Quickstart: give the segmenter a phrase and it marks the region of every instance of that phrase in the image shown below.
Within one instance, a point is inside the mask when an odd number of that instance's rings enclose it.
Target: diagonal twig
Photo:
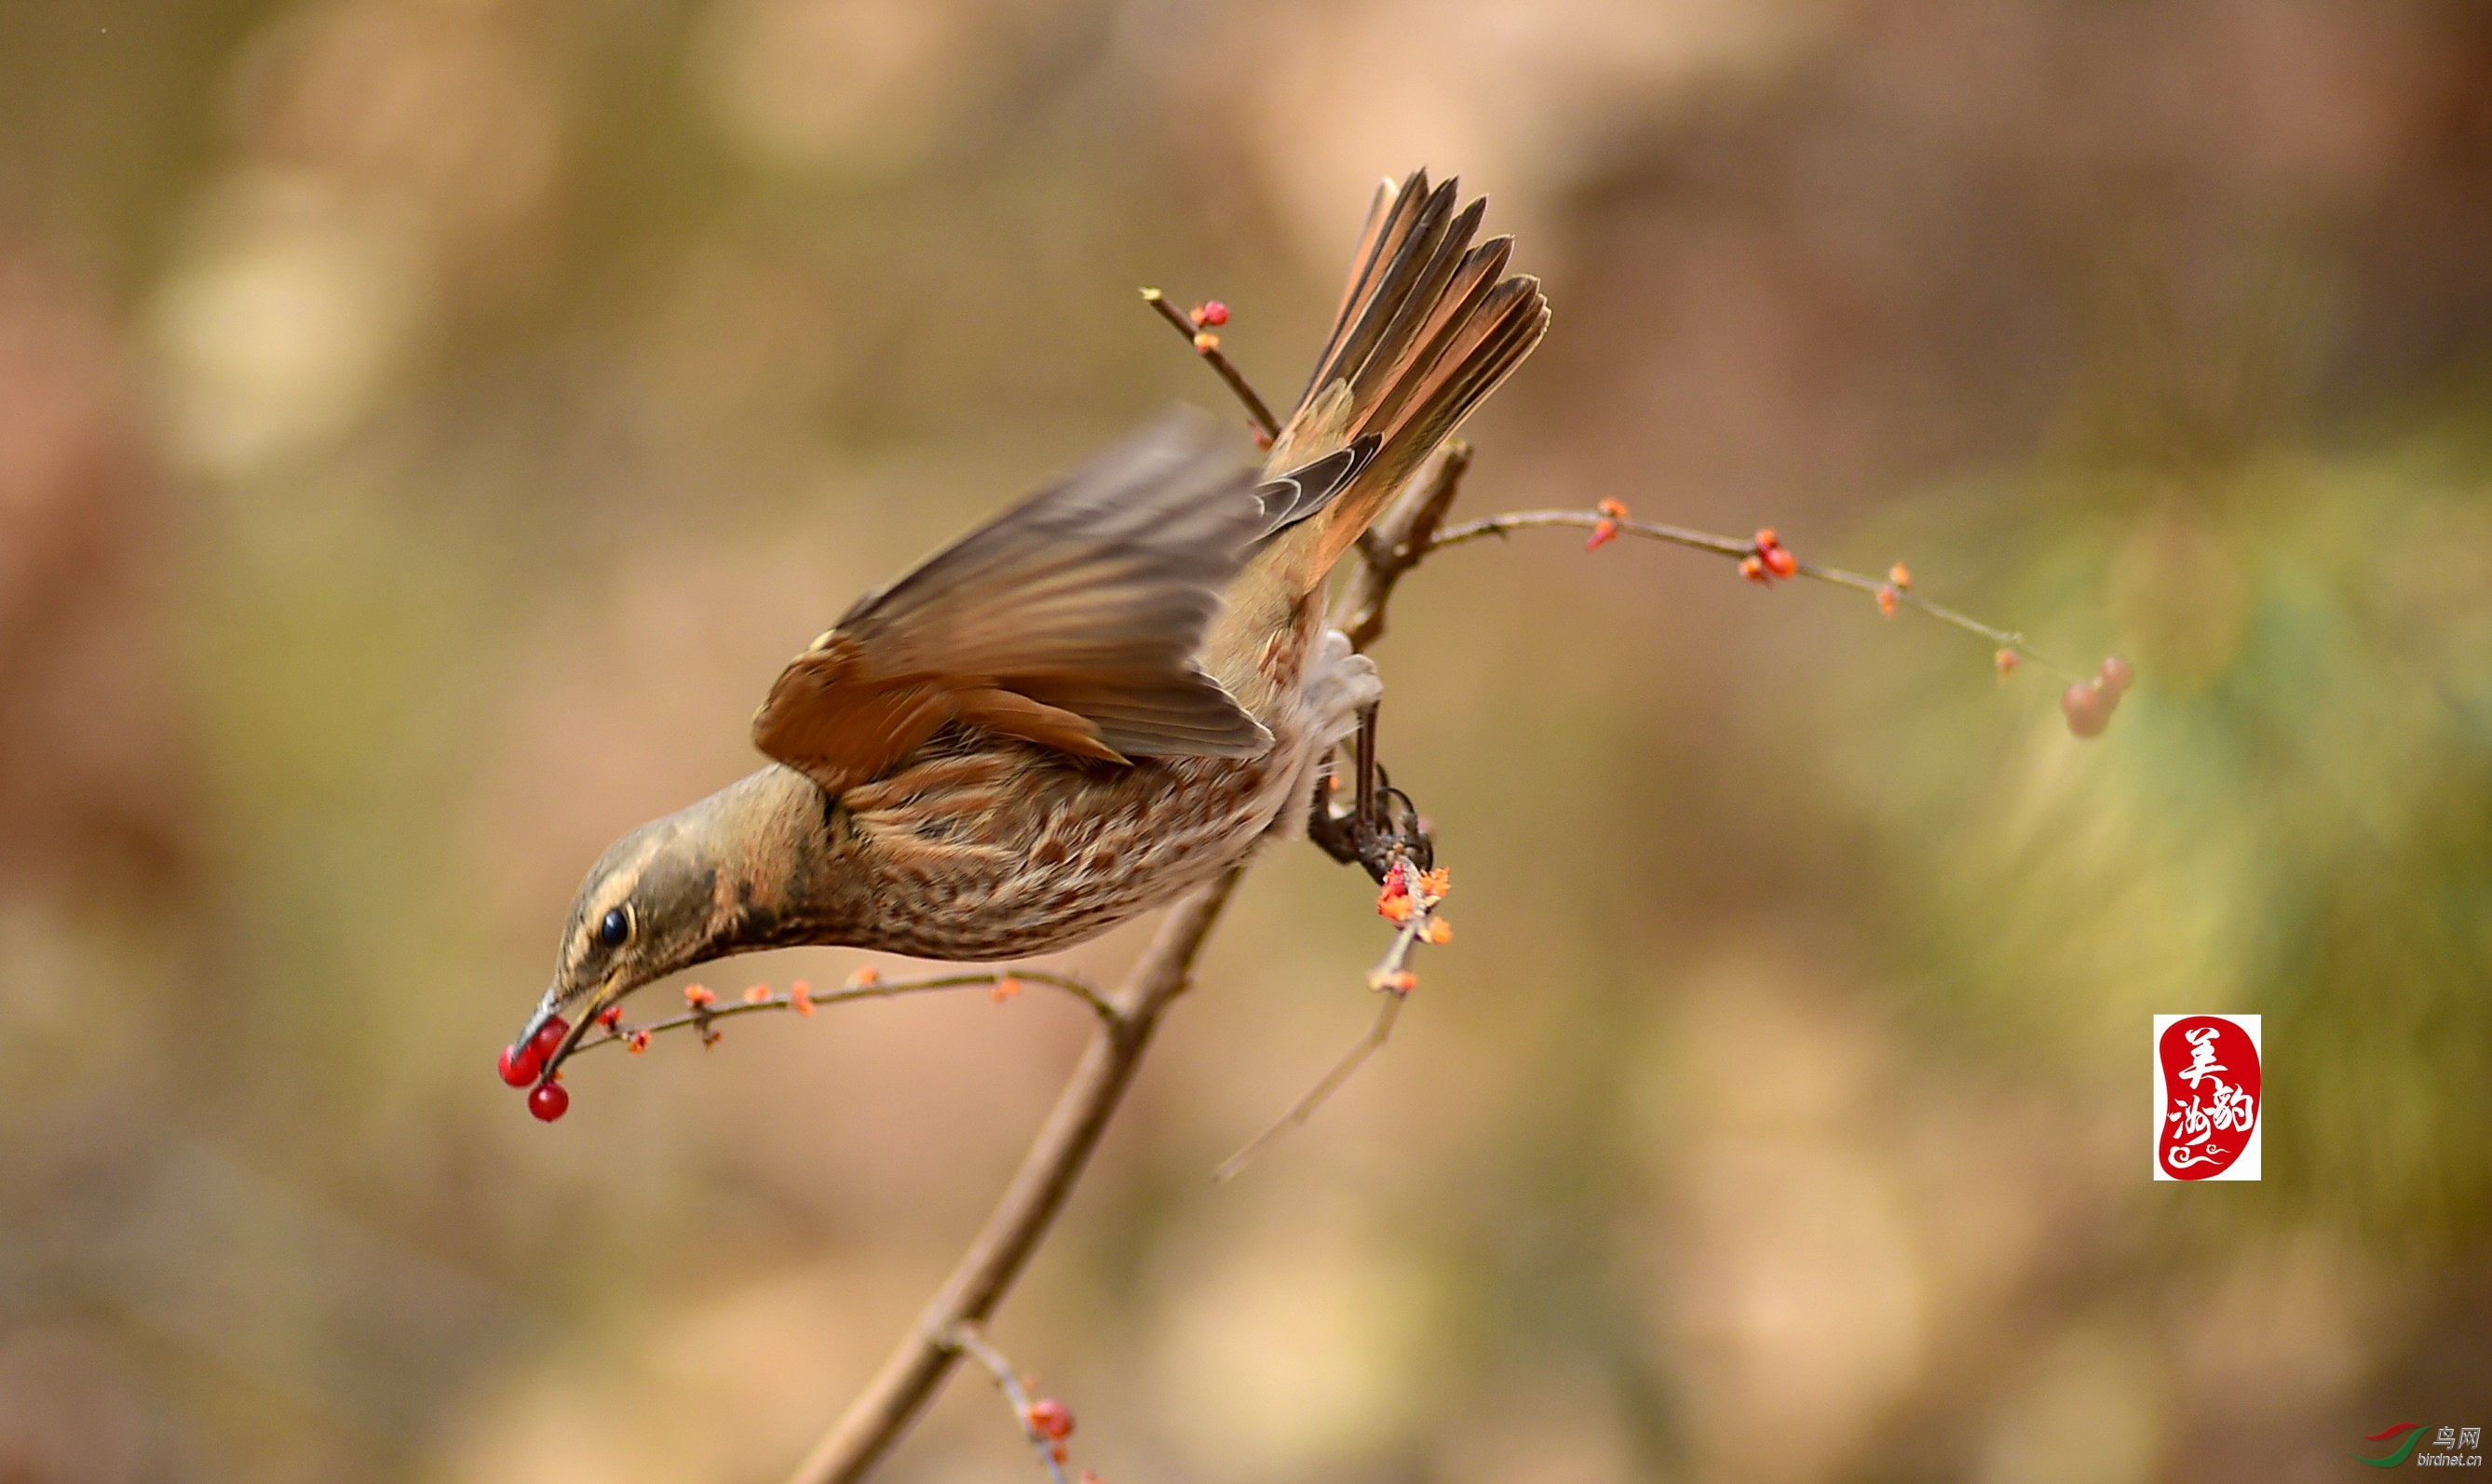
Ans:
[[[885,1456],[929,1405],[961,1355],[950,1340],[964,1323],[981,1323],[992,1316],[1051,1227],[1129,1087],[1165,1010],[1189,984],[1194,964],[1216,924],[1244,868],[1236,867],[1188,897],[1171,911],[1149,948],[1109,1002],[1113,1014],[1104,1019],[1002,1198],[922,1318],[842,1418],[789,1477],[789,1484],[853,1484]]]

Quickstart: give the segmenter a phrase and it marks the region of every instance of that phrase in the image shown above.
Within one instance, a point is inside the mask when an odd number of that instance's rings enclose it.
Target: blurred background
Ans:
[[[2121,652],[2143,677],[2104,739],[2072,740],[2039,672],[1997,680],[1986,643],[1812,583],[1762,592],[1691,552],[1546,532],[1445,553],[1405,584],[1384,644],[1387,759],[1438,823],[1455,920],[1386,1055],[1231,1186],[1206,1176],[1361,1032],[1384,931],[1363,880],[1295,845],[1264,857],[1064,1223],[996,1326],[998,1343],[1080,1417],[1076,1459],[1114,1481],[2302,1480],[2341,1477],[2362,1434],[2492,1417],[2492,19],[2477,5],[2334,0],[1476,0],[1236,5],[1138,0],[9,0],[0,43],[0,1481],[736,1481],[776,1479],[872,1373],[977,1225],[1072,1062],[1083,1017],[1044,994],[865,1005],[581,1064],[568,1120],[537,1126],[488,1067],[545,982],[573,884],[610,838],[748,771],[747,716],[780,666],[863,589],[1172,401],[1230,408],[1134,289],[1231,302],[1227,346],[1277,401],[1303,377],[1374,179],[1422,163],[1485,192],[1557,307],[1548,344],[1477,421],[1468,513],[1620,497],[1642,516],[1783,539],[2020,628],[2071,665]],[[2263,1012],[2271,1109],[2262,1184],[2150,1183],[2151,1013]],[[1036,1477],[993,1389],[964,1376],[886,1470],[894,1482]],[[726,965],[712,986],[839,980],[858,958],[820,950]],[[1066,958],[1107,978],[1140,950],[1132,929]]]

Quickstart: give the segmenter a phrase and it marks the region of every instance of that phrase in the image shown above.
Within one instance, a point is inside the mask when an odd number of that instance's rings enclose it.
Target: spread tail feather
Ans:
[[[1303,497],[1271,513],[1255,576],[1270,595],[1294,603],[1314,592],[1403,483],[1536,345],[1550,317],[1536,278],[1501,276],[1512,248],[1508,236],[1471,244],[1486,209],[1483,197],[1457,211],[1458,183],[1451,178],[1432,189],[1423,169],[1399,185],[1383,181],[1371,206],[1336,318],[1307,387],[1271,449],[1266,476],[1281,477],[1349,447],[1361,455],[1347,480],[1302,481]]]

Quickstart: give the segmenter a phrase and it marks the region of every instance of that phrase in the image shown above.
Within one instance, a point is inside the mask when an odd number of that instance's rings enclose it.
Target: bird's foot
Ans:
[[[1329,761],[1319,777],[1309,822],[1309,838],[1329,856],[1340,863],[1360,865],[1380,886],[1398,859],[1407,860],[1421,871],[1433,868],[1433,841],[1428,824],[1407,793],[1391,785],[1380,765],[1372,797],[1372,817],[1362,818],[1355,803],[1357,789],[1341,787]]]

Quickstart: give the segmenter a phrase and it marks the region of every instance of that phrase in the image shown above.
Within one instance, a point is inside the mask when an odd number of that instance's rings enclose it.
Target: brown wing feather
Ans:
[[[868,596],[780,675],[753,724],[756,747],[836,793],[879,776],[951,722],[964,722],[1079,756],[1117,761],[1144,755],[1248,755],[1269,744],[1268,733],[1194,662],[1203,631],[1262,519],[1250,473],[1237,469],[1199,423],[1169,421],[1148,430],[969,533],[881,592]]]

